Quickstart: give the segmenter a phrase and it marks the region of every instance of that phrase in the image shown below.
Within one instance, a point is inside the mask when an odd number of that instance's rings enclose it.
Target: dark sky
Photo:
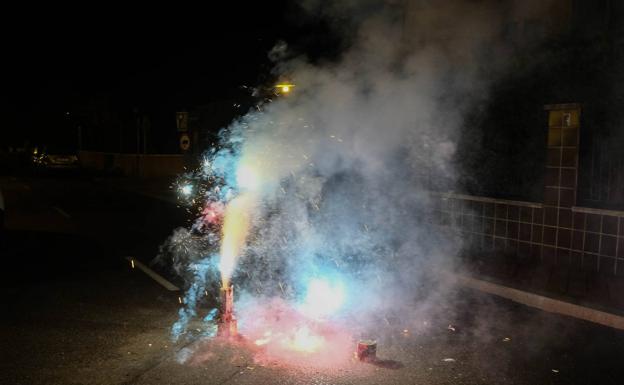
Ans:
[[[105,100],[106,109],[121,114],[136,108],[143,111],[171,112],[181,108],[189,108],[216,99],[236,95],[242,85],[253,86],[267,80],[271,66],[266,54],[278,40],[285,40],[297,50],[313,55],[322,55],[328,40],[326,28],[318,19],[304,14],[296,2],[280,0],[263,2],[234,2],[217,7],[208,2],[195,8],[187,6],[133,9],[102,4],[91,8],[59,8],[55,6],[48,9],[12,9],[4,13],[10,20],[3,28],[5,70],[3,85],[5,96],[2,138],[10,142],[26,139],[37,141],[39,137],[50,138],[50,130],[57,130],[65,112],[81,108],[95,100]]]

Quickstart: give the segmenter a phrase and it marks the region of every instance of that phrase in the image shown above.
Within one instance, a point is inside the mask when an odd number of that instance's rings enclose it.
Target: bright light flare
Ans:
[[[254,358],[257,362],[263,362],[267,364],[277,362],[285,364],[309,367],[340,367],[347,364],[353,358],[353,339],[347,326],[340,320],[329,321],[312,319],[304,314],[296,307],[279,297],[268,300],[252,300],[240,303],[238,316],[241,323],[241,333],[251,340],[257,349]]]
[[[345,293],[344,286],[339,282],[331,283],[325,279],[314,279],[309,282],[306,296],[301,308],[302,311],[307,315],[311,317],[320,318],[328,316],[334,313],[341,308],[345,300]]]
[[[297,351],[307,353],[312,353],[318,351],[322,347],[324,340],[322,336],[312,334],[310,330],[307,326],[303,326],[295,331],[293,338],[291,340],[287,340],[287,343],[291,349]]]
[[[192,194],[193,190],[193,186],[194,185],[186,183],[188,184],[181,185],[179,189],[182,195],[186,197],[188,197]]]
[[[295,85],[293,84],[285,83],[281,83],[283,84],[277,84],[276,87],[281,93],[289,93]]]

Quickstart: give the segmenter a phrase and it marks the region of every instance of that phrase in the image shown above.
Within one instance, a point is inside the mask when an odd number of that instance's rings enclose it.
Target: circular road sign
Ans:
[[[190,148],[190,137],[187,135],[189,134],[184,134],[180,136],[180,146],[181,150],[186,151]]]

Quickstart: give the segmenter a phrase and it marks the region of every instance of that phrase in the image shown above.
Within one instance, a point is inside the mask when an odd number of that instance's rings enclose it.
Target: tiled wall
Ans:
[[[516,254],[520,257],[528,257],[545,264],[595,271],[624,276],[624,212],[612,212],[574,207],[556,210],[540,204],[447,194],[440,197],[435,215],[441,224],[455,229],[461,234],[467,249],[477,252],[502,252]]]
[[[441,194],[434,216],[440,224],[454,229],[460,233],[468,250],[503,252],[531,258],[544,264],[589,270],[624,276],[624,212],[577,207],[578,152],[580,124],[580,106],[575,104],[545,106],[548,113],[548,133],[543,202],[536,203],[512,201],[453,194]]]

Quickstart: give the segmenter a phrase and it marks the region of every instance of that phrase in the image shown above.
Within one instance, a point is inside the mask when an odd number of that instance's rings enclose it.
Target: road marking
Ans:
[[[65,211],[59,207],[57,206],[52,206],[52,209],[56,210],[59,213],[66,218],[71,218],[71,215],[69,214]]]
[[[132,257],[125,257],[129,262],[135,266],[140,269],[151,278],[164,287],[170,291],[179,291],[180,289],[176,286],[148,267],[138,260]]]
[[[490,282],[448,272],[443,273],[452,278],[461,285],[484,292],[502,297],[529,306],[550,312],[569,316],[610,327],[622,330],[624,330],[624,317],[614,314],[579,305],[512,288],[500,285]]]

